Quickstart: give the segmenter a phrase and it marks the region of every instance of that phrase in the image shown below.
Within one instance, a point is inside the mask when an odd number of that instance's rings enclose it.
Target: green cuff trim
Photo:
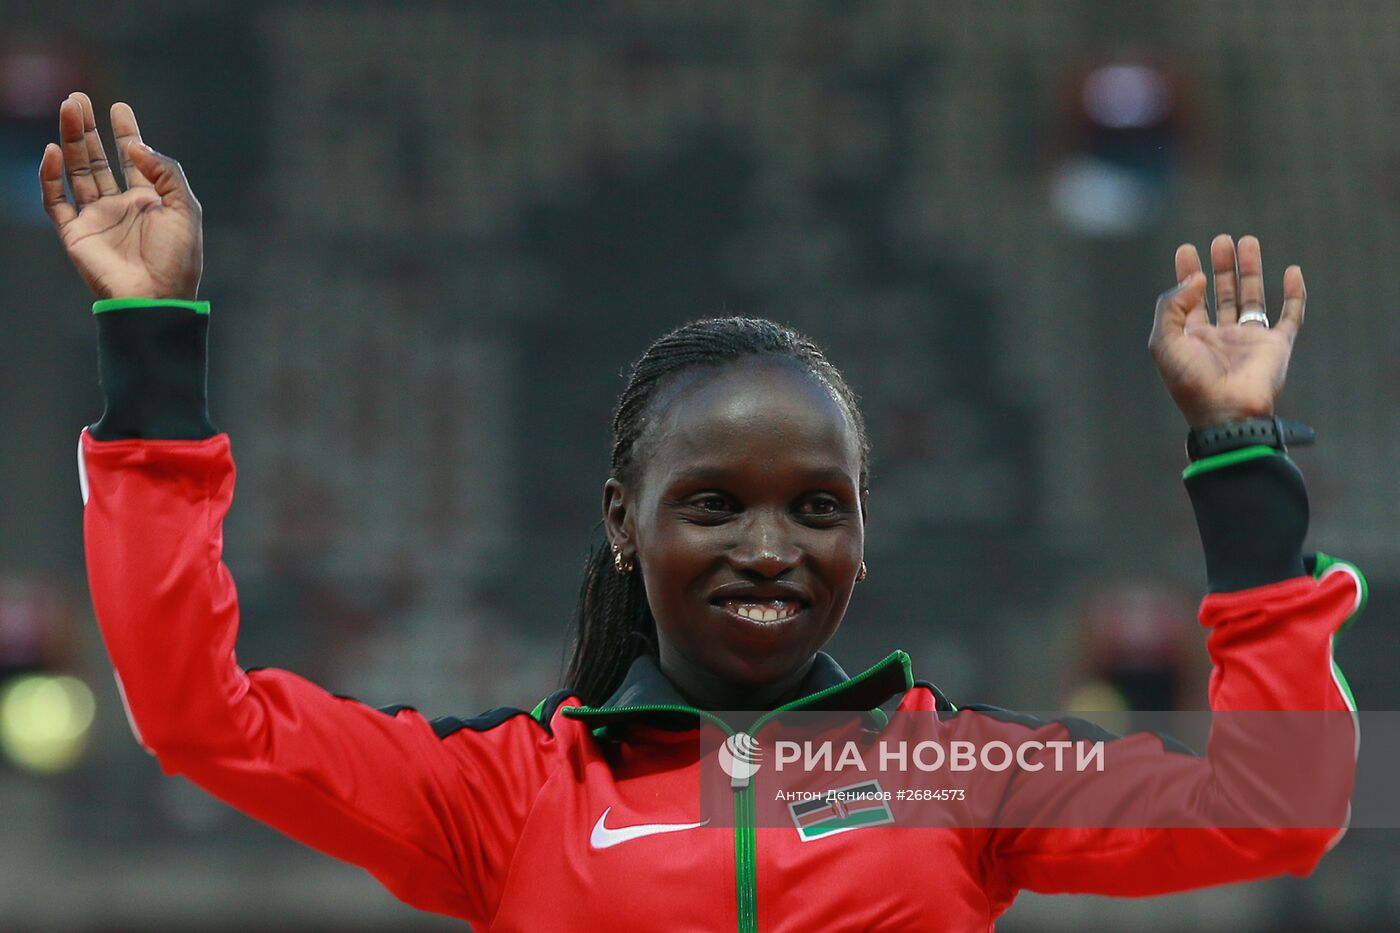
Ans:
[[[1267,456],[1283,456],[1282,451],[1263,445],[1255,445],[1204,458],[1185,467],[1182,476],[1184,480],[1203,473],[1232,466],[1239,463]]]
[[[191,301],[174,299],[114,298],[96,301],[93,305],[92,311],[94,315],[110,311],[132,308],[167,307],[182,307],[193,311],[198,314],[206,315],[210,314],[210,301]]]
[[[1357,579],[1359,588],[1359,598],[1356,607],[1339,628],[1339,631],[1346,629],[1362,614],[1369,600],[1369,584],[1365,577],[1356,565],[1349,561],[1343,560],[1321,552],[1317,552],[1313,573],[1314,579],[1320,580],[1328,569],[1334,566],[1339,565],[1346,567]]]

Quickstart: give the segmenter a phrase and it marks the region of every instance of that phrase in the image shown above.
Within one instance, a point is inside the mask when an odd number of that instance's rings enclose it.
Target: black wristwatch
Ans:
[[[1315,443],[1315,432],[1311,427],[1300,422],[1281,419],[1276,416],[1271,418],[1256,418],[1194,428],[1188,432],[1185,451],[1192,462],[1208,457],[1251,446],[1266,446],[1286,452],[1289,446],[1307,446]]]

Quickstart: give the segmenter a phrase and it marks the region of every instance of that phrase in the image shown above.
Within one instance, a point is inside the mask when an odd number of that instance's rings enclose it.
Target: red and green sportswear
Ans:
[[[1201,799],[1226,783],[1212,759],[1175,752],[1154,735],[1132,735],[1106,743],[1109,768],[1142,777],[1134,792],[1170,821],[1159,828],[909,827],[892,801],[892,821],[812,839],[795,826],[745,825],[745,789],[736,789],[735,826],[704,825],[698,812],[702,761],[684,702],[649,657],[638,658],[614,696],[593,709],[561,690],[531,711],[501,708],[471,719],[427,719],[410,707],[374,709],[280,669],[243,670],[234,656],[240,610],[233,580],[221,558],[223,520],[234,498],[235,470],[228,438],[209,423],[204,400],[207,305],[99,302],[99,359],[108,408],[79,440],[86,554],[93,604],[135,735],[167,774],[182,774],[214,795],[308,845],[366,869],[400,899],[421,909],[462,918],[481,931],[756,930],[988,930],[1021,890],[1141,896],[1311,869],[1342,833],[1344,815],[1315,828],[1184,828]],[[1186,482],[1201,526],[1211,590],[1199,609],[1214,667],[1209,689],[1212,710],[1346,711],[1353,704],[1331,656],[1334,633],[1360,609],[1365,585],[1351,566],[1323,558],[1306,568],[1301,553],[1308,508],[1298,470],[1281,454],[1263,452],[1193,469]],[[930,685],[913,681],[909,657],[898,651],[852,678],[824,653],[817,657],[795,708],[927,711],[940,728],[955,731],[971,721]],[[985,789],[1004,811],[1033,810],[1046,792],[1036,778],[1014,768]],[[1074,724],[1005,718],[1007,733],[1077,741]],[[1334,813],[1344,813],[1353,760],[1347,755],[1311,764],[1338,779]],[[1229,781],[1265,781],[1267,774],[1235,774]],[[1102,793],[1090,780],[1072,793]]]

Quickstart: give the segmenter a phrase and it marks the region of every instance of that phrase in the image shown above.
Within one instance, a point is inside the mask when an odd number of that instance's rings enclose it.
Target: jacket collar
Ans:
[[[799,698],[781,706],[782,710],[822,711],[827,710],[871,710],[913,687],[909,655],[898,649],[872,667],[852,677],[847,675],[837,662],[824,652],[818,652],[800,688]],[[596,707],[565,708],[564,713],[571,718],[584,718],[597,725],[609,725],[637,717],[658,714],[664,717],[703,715],[686,701],[660,670],[654,658],[644,654],[633,661],[622,683],[606,701]]]

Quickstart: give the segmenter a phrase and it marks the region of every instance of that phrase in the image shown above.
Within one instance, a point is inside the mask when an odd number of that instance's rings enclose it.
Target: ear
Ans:
[[[621,546],[624,550],[635,546],[629,514],[629,501],[626,488],[617,478],[609,478],[604,485],[602,506],[604,527],[610,546]]]

